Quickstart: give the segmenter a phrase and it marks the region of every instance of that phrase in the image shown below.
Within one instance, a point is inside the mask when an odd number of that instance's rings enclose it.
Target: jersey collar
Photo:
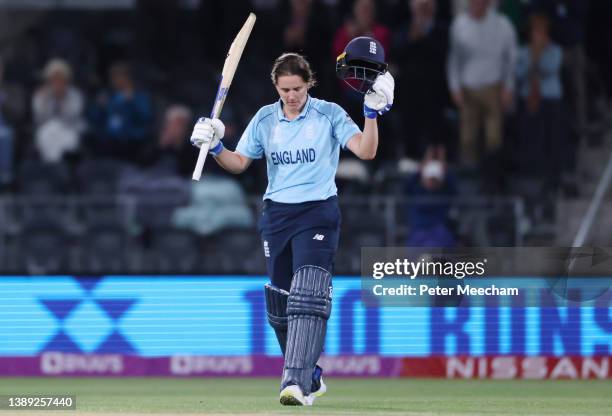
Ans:
[[[309,110],[312,101],[310,96],[308,93],[307,98],[307,100],[302,111],[298,116],[298,117],[293,120],[289,120],[284,114],[283,110],[282,109],[282,101],[280,98],[276,104],[277,110],[277,116],[279,121],[285,121],[289,122],[302,119],[303,118],[305,118]]]

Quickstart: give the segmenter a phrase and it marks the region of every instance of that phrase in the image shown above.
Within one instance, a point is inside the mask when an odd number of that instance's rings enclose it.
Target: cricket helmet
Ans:
[[[338,77],[346,82],[353,89],[361,93],[366,93],[370,88],[378,75],[383,74],[387,69],[387,64],[385,61],[385,52],[380,42],[375,39],[370,37],[363,36],[352,39],[346,46],[342,54],[337,57],[336,68],[336,73]]]

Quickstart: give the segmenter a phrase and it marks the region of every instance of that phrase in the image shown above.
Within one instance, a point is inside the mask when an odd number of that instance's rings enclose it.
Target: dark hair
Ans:
[[[285,75],[298,75],[307,83],[310,88],[316,85],[316,80],[309,64],[305,57],[296,53],[284,53],[276,59],[272,68],[271,75],[272,82],[276,85],[279,77]]]
[[[126,76],[130,78],[132,78],[132,69],[130,64],[126,61],[115,61],[117,62],[113,62],[109,68],[109,72],[110,74],[119,73]]]
[[[528,29],[533,31],[534,27],[541,26],[547,31],[545,32],[550,32],[550,20],[547,14],[541,13],[533,13],[528,18]]]

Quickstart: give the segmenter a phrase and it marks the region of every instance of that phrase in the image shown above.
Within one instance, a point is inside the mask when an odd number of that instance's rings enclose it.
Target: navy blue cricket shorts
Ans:
[[[259,221],[259,230],[262,240],[268,273],[274,286],[289,291],[294,272],[303,265],[313,265],[321,267],[333,274],[333,264],[338,247],[341,218],[337,195],[322,201],[314,201],[292,204],[275,202],[270,200],[265,200],[263,213]]]

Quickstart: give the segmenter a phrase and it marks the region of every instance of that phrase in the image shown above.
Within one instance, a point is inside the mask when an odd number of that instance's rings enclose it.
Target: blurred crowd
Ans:
[[[76,179],[91,160],[112,161],[155,178],[172,176],[188,179],[198,153],[188,143],[193,122],[210,111],[227,47],[250,10],[259,17],[222,114],[226,127],[226,147],[233,148],[253,113],[261,106],[277,100],[268,77],[273,58],[285,51],[297,51],[308,56],[319,82],[312,95],[340,103],[359,124],[361,120],[361,98],[335,78],[335,58],[353,36],[374,36],[384,46],[397,87],[395,108],[380,122],[381,140],[378,158],[366,167],[369,178],[411,159],[417,162],[402,176],[402,195],[455,194],[463,177],[484,177],[476,191],[487,195],[512,194],[511,177],[524,175],[541,182],[543,191],[557,192],[575,167],[578,143],[588,123],[594,94],[607,94],[611,84],[604,74],[597,92],[590,85],[591,67],[606,74],[610,32],[606,19],[607,2],[574,0],[265,0],[215,1],[141,0],[130,10],[78,10],[64,9],[12,13],[0,29],[0,189],[2,193],[45,192],[44,185],[29,187],[28,179],[36,176],[31,166],[60,166],[69,176],[60,193],[81,193],[84,178]],[[433,209],[408,208],[416,230],[432,229],[441,244],[453,244],[453,236],[442,225],[449,209],[443,205]],[[265,187],[265,166],[257,164],[249,175],[237,178],[246,194],[260,193]],[[431,235],[415,232],[411,245]],[[214,163],[206,164],[207,173],[220,173]],[[116,191],[102,186],[92,192]]]

